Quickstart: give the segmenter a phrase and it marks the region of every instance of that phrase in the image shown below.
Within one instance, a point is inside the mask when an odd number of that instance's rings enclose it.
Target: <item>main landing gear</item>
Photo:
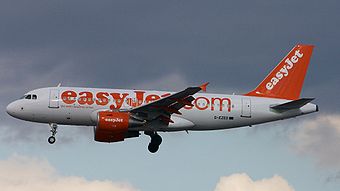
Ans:
[[[145,134],[150,136],[151,140],[148,146],[148,150],[152,153],[156,153],[158,151],[159,147],[162,142],[162,137],[155,132],[145,132]]]
[[[51,129],[51,135],[48,139],[48,141],[50,144],[54,144],[56,140],[55,136],[57,132],[57,124],[53,123],[48,124],[50,125]]]

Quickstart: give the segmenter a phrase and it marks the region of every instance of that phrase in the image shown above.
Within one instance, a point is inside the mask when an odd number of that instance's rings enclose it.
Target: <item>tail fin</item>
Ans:
[[[244,95],[250,96],[265,97],[285,99],[290,100],[294,100],[299,99],[304,80],[308,67],[314,46],[310,45],[296,45],[288,54],[257,87],[257,88],[250,92]]]

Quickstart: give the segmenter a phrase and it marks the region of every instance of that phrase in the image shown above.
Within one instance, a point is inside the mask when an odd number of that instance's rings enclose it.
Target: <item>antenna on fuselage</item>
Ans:
[[[60,82],[57,86],[57,87],[61,87],[62,83]]]

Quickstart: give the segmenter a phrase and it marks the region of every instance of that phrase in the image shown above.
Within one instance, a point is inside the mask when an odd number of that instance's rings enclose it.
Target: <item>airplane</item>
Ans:
[[[92,126],[94,130],[94,140],[100,142],[119,142],[129,138],[138,137],[143,133],[151,138],[148,149],[151,153],[157,152],[162,142],[162,137],[157,133],[162,132],[187,131],[203,131],[228,129],[259,124],[296,117],[318,111],[318,105],[311,103],[314,98],[299,98],[314,46],[298,44],[291,50],[254,90],[241,95],[231,95],[206,93],[208,82],[199,86],[189,87],[182,91],[176,92],[160,91],[113,89],[70,87],[59,86],[36,89],[27,93],[21,98],[9,104],[6,109],[8,114],[19,119],[34,122],[50,124],[51,135],[48,139],[49,144],[55,144],[58,125]]]

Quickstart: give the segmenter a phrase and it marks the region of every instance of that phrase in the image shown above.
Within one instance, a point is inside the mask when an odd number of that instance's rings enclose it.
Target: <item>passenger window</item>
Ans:
[[[25,99],[31,99],[31,95],[26,95]]]
[[[36,100],[37,99],[37,95],[32,95],[32,99]]]

